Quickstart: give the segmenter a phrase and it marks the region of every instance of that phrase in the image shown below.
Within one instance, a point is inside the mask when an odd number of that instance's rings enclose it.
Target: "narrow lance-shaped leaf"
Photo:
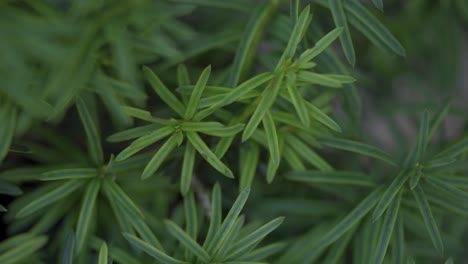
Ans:
[[[181,86],[186,85],[190,85],[191,82],[189,74],[187,68],[184,64],[179,64],[177,68],[177,77],[178,85]]]
[[[55,189],[52,190],[46,194],[34,200],[25,206],[17,213],[16,217],[21,218],[31,214],[43,208],[48,205],[53,203],[65,197],[70,194],[83,185],[83,181],[73,180],[69,180]]]
[[[276,128],[272,117],[270,112],[268,111],[264,114],[263,120],[263,124],[265,131],[267,139],[268,147],[270,153],[270,157],[272,160],[276,169],[279,165],[280,161],[280,154],[278,137],[276,132]]]
[[[101,246],[99,252],[98,260],[98,264],[107,264],[108,262],[108,248],[106,243],[104,241]]]
[[[49,171],[41,174],[39,177],[40,180],[54,180],[75,179],[83,179],[97,177],[98,173],[97,169],[93,168],[74,168],[72,169],[65,169]]]
[[[263,93],[259,103],[254,113],[251,117],[244,130],[242,136],[242,140],[243,142],[250,138],[250,137],[257,127],[262,120],[266,112],[268,111],[275,101],[282,84],[284,76],[284,72],[280,72],[265,89]]]
[[[188,264],[188,262],[181,261],[171,257],[165,253],[154,247],[144,241],[133,235],[129,234],[123,234],[126,239],[133,245],[139,249],[143,251],[157,260],[165,264]]]
[[[47,236],[39,236],[30,239],[14,247],[7,251],[0,254],[0,263],[4,264],[8,264],[21,263],[25,259],[45,245],[47,241]]]
[[[409,180],[410,189],[412,190],[417,186],[422,175],[423,174],[421,166],[418,166],[412,170],[410,174],[410,182]]]
[[[196,132],[187,132],[186,135],[188,139],[190,142],[205,160],[218,171],[222,173],[224,175],[230,178],[233,178],[233,174],[231,170],[223,163],[222,163],[210,149],[203,141],[200,137]]]
[[[304,99],[296,86],[296,77],[294,73],[290,72],[288,72],[286,80],[286,83],[287,89],[292,100],[292,102],[297,114],[302,123],[305,127],[309,127],[310,123],[310,120],[308,111],[304,102]]]
[[[140,217],[142,218],[144,217],[142,212],[128,196],[119,186],[115,181],[108,177],[106,177],[104,181],[103,186],[104,191],[106,191],[112,196],[108,199],[114,201],[115,200],[118,204],[123,206],[127,210],[135,215]]]
[[[268,1],[264,4],[258,6],[251,16],[247,25],[245,31],[237,49],[234,60],[229,79],[229,87],[236,87],[243,75],[249,67],[255,56],[253,56],[258,44],[261,39],[262,34],[269,20],[279,3],[275,1]]]
[[[72,264],[73,262],[74,253],[75,243],[75,239],[74,232],[70,230],[70,231],[67,237],[65,245],[63,254],[61,260],[61,264]]]
[[[365,198],[347,215],[337,224],[329,231],[319,240],[314,244],[314,248],[308,253],[311,254],[316,251],[320,251],[322,250],[335,241],[357,224],[372,208],[377,203],[381,188],[378,188],[372,192]]]
[[[343,51],[347,60],[351,65],[355,66],[355,54],[351,36],[343,6],[342,0],[328,0],[330,9],[333,17],[334,22],[337,28],[343,28],[343,32],[340,36],[340,40]]]
[[[224,106],[228,105],[238,100],[243,96],[266,82],[270,80],[274,77],[274,73],[262,73],[244,82],[238,86],[234,88],[228,93],[224,96],[222,100],[217,101],[217,102],[206,109],[199,112],[194,116],[193,120],[200,120],[204,118],[212,113],[217,109]]]
[[[441,106],[437,108],[437,109],[432,116],[432,117],[430,121],[429,128],[428,138],[431,138],[434,133],[438,127],[448,111],[450,106],[450,101],[448,100],[446,100]]]
[[[308,108],[312,118],[319,122],[330,129],[337,132],[341,133],[341,127],[331,118],[318,108],[311,103],[306,103],[307,107]]]
[[[372,0],[375,6],[381,11],[383,11],[383,0]]]
[[[455,157],[465,152],[468,152],[468,136],[465,136],[465,137],[456,143],[451,146],[450,146],[438,154],[437,157]]]
[[[378,264],[382,263],[387,251],[388,246],[390,242],[398,215],[400,205],[401,195],[401,191],[392,201],[390,204],[383,221],[382,227],[379,238],[377,242],[375,254],[373,263]]]
[[[6,156],[10,147],[14,135],[16,120],[16,110],[14,106],[9,102],[4,100],[0,100],[1,105],[0,108],[0,148],[0,164]]]
[[[396,38],[391,34],[389,30],[378,21],[359,1],[345,1],[344,3],[347,17],[349,22],[352,24],[360,31],[370,40],[375,44],[380,47],[386,50],[390,50],[397,54],[401,56],[405,56],[405,50]]]
[[[286,140],[291,149],[292,149],[301,157],[308,162],[322,171],[333,171],[333,168],[328,164],[326,160],[325,160],[317,154],[307,145],[302,141],[296,137],[292,135],[287,135]]]
[[[131,143],[128,147],[123,150],[116,156],[115,160],[120,161],[124,160],[145,148],[152,144],[153,144],[164,138],[168,136],[174,132],[174,128],[171,126],[165,126],[154,131],[139,138]]]
[[[394,179],[390,185],[385,191],[381,197],[380,200],[375,209],[372,216],[374,222],[380,217],[387,208],[390,203],[401,189],[404,184],[407,180],[411,172],[411,170],[407,171],[400,171],[399,173]]]
[[[378,159],[384,161],[393,166],[397,166],[397,163],[389,154],[382,150],[373,146],[363,143],[345,139],[331,138],[319,138],[319,142],[326,146],[330,147],[344,150],[360,154]]]
[[[238,124],[230,126],[224,126],[223,124],[216,122],[183,122],[181,125],[181,129],[185,131],[198,132],[205,134],[219,137],[223,137],[232,136],[240,132],[244,128],[244,124]]]
[[[195,149],[192,144],[186,144],[183,161],[182,168],[180,186],[181,192],[184,196],[187,194],[190,189],[191,180],[192,178],[195,159],[195,153],[196,155]]]
[[[103,162],[103,153],[100,139],[100,135],[95,123],[91,115],[88,110],[88,109],[84,100],[78,97],[76,103],[76,104],[80,118],[85,130],[87,138],[88,146],[92,160],[97,165],[101,165]]]
[[[234,203],[220,227],[216,233],[213,238],[206,247],[209,254],[214,254],[222,244],[224,240],[229,233],[246,202],[250,192],[250,189],[246,188],[248,189],[243,190],[238,197]]]
[[[239,187],[239,191],[242,191],[243,189],[251,187],[252,182],[255,175],[260,154],[259,147],[255,144],[251,144],[245,147],[240,147],[239,156],[239,162],[240,162],[239,166],[240,174],[239,176],[240,180]]]
[[[207,248],[208,244],[209,242],[210,244],[217,233],[221,224],[222,212],[222,203],[221,190],[220,186],[217,182],[213,188],[211,198],[211,204],[210,221],[208,230],[203,246],[203,248]]]
[[[440,255],[443,255],[444,247],[439,231],[437,224],[433,216],[432,211],[428,202],[425,194],[421,186],[418,186],[414,189],[413,194],[417,202],[422,216],[428,232],[435,247],[437,251]]]
[[[184,116],[185,108],[183,104],[177,99],[161,81],[156,74],[152,72],[149,68],[145,66],[143,69],[145,77],[149,82],[150,83],[152,88],[167,105],[178,114],[181,116]]]
[[[156,130],[156,129],[160,128],[160,124],[152,124],[148,125],[132,128],[118,132],[109,136],[106,140],[109,142],[120,142],[137,138],[145,135]]]
[[[298,65],[302,65],[309,62],[318,55],[331,45],[332,42],[342,34],[343,28],[339,27],[340,28],[336,28],[323,37],[318,41],[317,42],[314,47],[309,49],[305,51],[300,55],[298,60],[297,63]]]
[[[100,178],[95,179],[91,180],[86,189],[83,200],[77,223],[76,234],[76,247],[75,254],[78,255],[81,251],[86,241],[93,212],[96,203],[96,199],[100,186]]]
[[[210,255],[193,239],[176,224],[173,222],[169,220],[165,220],[165,225],[170,234],[176,238],[182,245],[199,258],[204,262],[206,263],[210,262]]]
[[[247,236],[241,239],[234,244],[230,250],[230,254],[225,259],[237,259],[246,254],[251,248],[257,244],[270,233],[276,229],[283,221],[285,217],[278,217],[259,228]]]
[[[191,95],[185,112],[184,117],[187,120],[191,119],[194,115],[197,109],[197,106],[208,81],[211,72],[211,68],[212,67],[208,66],[203,71],[199,78]]]
[[[425,111],[422,118],[421,122],[417,139],[416,152],[416,160],[417,162],[421,162],[425,153],[425,152],[427,145],[429,130],[429,120],[428,113],[429,112]]]
[[[176,132],[158,149],[156,153],[150,161],[146,166],[143,172],[141,177],[142,179],[146,179],[153,175],[159,168],[160,166],[165,160],[172,151],[177,146],[179,141],[182,136],[180,132]]]
[[[310,6],[307,6],[301,13],[295,25],[291,34],[287,45],[275,69],[275,72],[278,72],[286,61],[292,59],[303,36],[310,22]]]
[[[314,183],[342,184],[349,185],[355,185],[370,186],[375,185],[375,181],[367,175],[361,173],[349,171],[292,171],[286,175],[286,178],[296,181]]]

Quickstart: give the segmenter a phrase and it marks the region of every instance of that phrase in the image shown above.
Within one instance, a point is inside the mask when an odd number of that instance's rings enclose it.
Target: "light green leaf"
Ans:
[[[157,260],[165,264],[188,264],[188,262],[181,261],[176,259],[169,256],[165,253],[157,249],[144,241],[133,235],[124,233],[123,236],[134,246],[139,249],[143,251]]]
[[[388,246],[390,242],[398,215],[400,205],[401,197],[401,191],[392,201],[389,206],[383,221],[378,241],[377,242],[375,254],[373,263],[378,264],[382,263],[387,251]]]
[[[219,248],[215,254],[213,260],[216,261],[221,260],[225,260],[230,249],[233,245],[235,242],[236,238],[241,237],[240,231],[244,225],[245,221],[245,217],[244,215],[240,215],[236,220],[233,226],[229,232],[227,234],[224,240]]]
[[[316,84],[328,87],[334,88],[338,88],[342,87],[342,85],[339,81],[334,78],[330,77],[325,74],[321,74],[313,72],[302,70],[304,71],[300,71],[297,75],[298,80],[305,83],[312,84]]]
[[[295,24],[286,47],[275,69],[275,72],[278,72],[286,61],[291,60],[295,54],[298,46],[304,35],[308,27],[311,20],[310,11],[310,6],[306,6],[300,15],[298,19],[296,24]]]
[[[382,188],[378,188],[372,192],[364,199],[348,214],[337,224],[314,244],[316,246],[309,253],[311,256],[313,252],[322,250],[345,234],[348,231],[356,225],[374,206],[377,202]]]
[[[205,160],[218,171],[222,173],[224,175],[230,178],[233,178],[233,174],[231,170],[219,159],[216,156],[211,150],[203,141],[200,137],[196,132],[187,132],[186,135],[188,139],[190,142]]]
[[[340,41],[343,51],[348,62],[353,66],[355,65],[355,53],[353,45],[349,28],[347,22],[346,16],[344,11],[343,2],[341,2],[345,0],[328,0],[330,9],[333,17],[334,22],[337,28],[343,28],[343,32],[340,36]]]
[[[232,136],[240,132],[244,128],[244,124],[238,124],[231,126],[225,126],[218,122],[194,122],[186,121],[181,124],[180,127],[183,131],[198,132],[205,134],[219,137],[223,137]]]
[[[73,192],[85,183],[82,181],[74,180],[70,180],[60,185],[56,188],[36,199],[26,205],[16,214],[15,218],[22,218],[31,214],[65,197]]]
[[[346,171],[293,171],[286,174],[286,178],[295,181],[310,183],[320,183],[335,184],[354,185],[371,186],[375,185],[375,181],[367,175],[358,172]]]
[[[93,118],[89,112],[85,102],[81,97],[78,97],[76,103],[76,104],[80,118],[85,130],[87,138],[88,146],[91,157],[93,161],[96,165],[103,165],[103,153],[100,139],[100,135],[96,125],[94,122]]]
[[[186,144],[182,167],[180,186],[181,193],[185,196],[189,191],[192,177],[195,160],[195,153],[196,155],[195,149],[192,144]]]
[[[178,114],[181,116],[184,116],[185,108],[183,104],[177,99],[161,81],[156,74],[152,72],[149,68],[145,66],[143,69],[144,75],[145,77],[149,82],[152,88],[167,105]]]
[[[394,179],[390,185],[381,196],[380,200],[375,209],[372,216],[374,222],[381,216],[391,202],[401,189],[409,177],[411,172],[413,171],[410,170],[408,171],[400,171],[396,177]]]
[[[123,150],[116,156],[115,160],[120,161],[124,160],[145,148],[152,144],[153,144],[166,137],[173,133],[175,129],[169,126],[165,126],[154,131],[139,138],[131,143],[128,147]]]
[[[252,247],[258,244],[262,240],[270,233],[276,229],[283,221],[285,217],[278,217],[259,228],[247,236],[241,239],[234,244],[230,250],[230,252],[226,259],[229,260],[237,259],[241,257],[250,251]]]
[[[186,233],[176,224],[170,220],[165,220],[164,222],[166,227],[170,234],[176,238],[182,245],[199,258],[204,262],[206,263],[210,262],[210,255],[193,239]]]
[[[344,3],[346,11],[346,16],[349,22],[358,30],[362,33],[371,41],[377,46],[385,50],[389,50],[401,56],[405,56],[405,50],[399,42],[390,32],[386,27],[381,24],[379,20],[374,17],[359,1],[345,1]]]
[[[146,179],[150,177],[158,170],[161,165],[166,159],[171,152],[180,144],[180,140],[183,136],[181,132],[176,132],[163,144],[161,146],[150,161],[146,166],[141,176],[141,179]]]
[[[98,262],[98,264],[107,264],[108,262],[108,248],[106,243],[104,241],[104,244],[103,242],[99,251]]]
[[[217,231],[212,240],[210,240],[206,248],[208,253],[212,255],[217,251],[222,244],[233,227],[235,222],[244,206],[251,190],[247,188],[242,191],[234,203],[220,227]]]
[[[74,253],[75,243],[75,238],[74,234],[72,230],[70,230],[69,234],[68,234],[64,249],[64,251],[63,255],[61,259],[62,260],[61,263],[64,264],[72,264],[73,262]]]
[[[331,45],[332,42],[336,40],[341,34],[343,30],[343,28],[339,27],[341,28],[336,28],[323,37],[318,41],[316,43],[314,47],[307,50],[302,53],[298,59],[297,64],[302,68],[306,67],[305,65],[306,63],[310,63],[310,59],[311,60],[321,53],[327,48]],[[307,68],[311,68],[310,66],[314,67],[316,63],[312,63],[314,64],[307,65]]]
[[[417,186],[412,192],[417,202],[422,216],[428,232],[435,247],[437,251],[441,256],[443,255],[444,247],[442,239],[440,235],[438,227],[436,222],[432,214],[432,211],[428,202],[425,194],[421,186]]]
[[[90,181],[88,185],[84,194],[82,205],[79,215],[77,223],[76,232],[76,245],[75,254],[78,255],[80,254],[82,249],[85,244],[88,234],[93,212],[96,202],[97,195],[100,188],[100,180],[101,179],[97,178]]]
[[[275,101],[282,84],[284,76],[284,72],[280,72],[273,80],[265,89],[261,96],[260,101],[254,113],[251,117],[244,130],[242,136],[242,141],[244,142],[249,139],[252,134],[256,129],[266,113],[268,111]]]
[[[136,118],[150,122],[154,122],[155,119],[154,118],[149,111],[141,109],[128,106],[123,106],[123,109],[125,113],[132,117]]]
[[[179,64],[177,68],[177,78],[178,84],[179,86],[190,85],[191,83],[190,77],[186,66],[183,64]]]
[[[0,263],[5,264],[10,264],[21,263],[23,259],[25,259],[45,245],[48,240],[46,236],[38,236],[27,240],[20,244],[1,254],[0,255]]]
[[[140,137],[150,133],[161,127],[159,124],[149,124],[151,125],[147,125],[139,127],[132,128],[118,132],[107,137],[107,141],[112,142],[119,142],[128,140]]]
[[[203,71],[200,76],[190,97],[184,116],[185,120],[190,120],[195,114],[196,110],[204,89],[205,89],[207,83],[211,72],[211,66],[207,66]]]
[[[50,171],[40,174],[39,179],[42,180],[54,180],[75,179],[83,179],[97,177],[98,173],[97,169],[93,168],[74,168],[72,169],[62,169]]]
[[[287,89],[292,101],[292,103],[300,120],[305,127],[309,127],[310,125],[310,121],[309,114],[307,111],[307,109],[303,98],[296,86],[296,77],[294,73],[290,72],[288,72],[286,80],[286,85]]]
[[[263,125],[265,130],[268,146],[268,147],[270,154],[270,158],[271,158],[275,168],[279,167],[280,159],[280,154],[278,137],[277,136],[275,124],[272,117],[270,112],[266,111],[262,121],[263,121]]]
[[[228,105],[238,100],[243,96],[266,82],[270,80],[274,77],[274,73],[262,73],[244,82],[238,86],[234,88],[228,93],[224,96],[222,100],[218,100],[216,103],[205,109],[201,111],[195,115],[194,120],[200,120],[204,118],[212,113],[217,109],[224,106]]]
[[[189,4],[200,6],[204,6],[214,8],[219,8],[231,10],[235,10],[245,12],[250,12],[251,10],[251,5],[252,3],[248,1],[229,1],[207,0],[173,0],[173,2],[175,2]]]
[[[393,158],[387,153],[380,149],[370,145],[363,143],[345,139],[333,138],[320,138],[319,141],[322,144],[326,146],[339,149],[356,153],[375,158],[384,161],[389,164],[393,166],[397,166],[398,165],[394,158]]]
[[[0,144],[0,164],[6,156],[11,145],[15,130],[16,120],[16,110],[14,106],[8,101],[0,100],[1,105],[0,108],[0,139],[1,137]]]
[[[255,56],[254,55],[263,32],[268,22],[279,3],[276,1],[268,1],[263,4],[258,6],[251,16],[247,25],[245,31],[237,49],[229,78],[229,87],[235,87],[239,82],[252,63]]]

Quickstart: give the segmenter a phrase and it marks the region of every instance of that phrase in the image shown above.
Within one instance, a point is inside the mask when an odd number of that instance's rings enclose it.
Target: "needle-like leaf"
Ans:
[[[188,264],[188,262],[181,261],[171,257],[165,253],[158,249],[152,246],[144,241],[133,235],[124,233],[123,236],[133,245],[137,248],[143,251],[157,260],[165,264]]]
[[[98,176],[98,172],[97,169],[93,168],[75,168],[71,169],[65,169],[49,171],[41,174],[39,177],[40,180],[54,180],[75,179],[81,179],[92,178]]]
[[[102,165],[103,161],[103,154],[102,147],[100,139],[100,135],[96,125],[88,109],[84,100],[79,97],[76,102],[76,104],[80,118],[85,130],[87,138],[88,146],[91,158],[96,165]]]
[[[99,252],[98,260],[98,264],[107,264],[108,262],[108,248],[106,243],[104,241],[101,246]]]
[[[198,104],[208,81],[211,71],[211,66],[209,66],[204,69],[199,78],[193,90],[188,103],[187,107],[185,111],[184,117],[186,120],[190,120],[194,115],[197,109]]]
[[[391,202],[401,189],[404,184],[410,176],[411,170],[407,170],[409,171],[400,171],[399,173],[394,179],[390,185],[381,196],[380,200],[375,209],[372,216],[373,217],[373,221],[376,221],[383,213]]]
[[[77,223],[76,234],[76,240],[75,244],[76,248],[75,253],[78,255],[81,251],[86,241],[93,212],[96,203],[96,199],[100,186],[100,180],[101,179],[97,178],[90,181],[86,189],[83,199],[82,206],[79,215]]]
[[[185,232],[176,224],[173,221],[169,220],[165,220],[165,225],[170,234],[176,238],[182,245],[199,258],[204,262],[206,263],[210,262],[210,255],[192,238]]]
[[[336,28],[323,37],[318,41],[316,43],[314,47],[307,50],[302,53],[299,57],[297,63],[299,65],[304,65],[304,64],[309,62],[331,45],[332,42],[341,35],[343,31],[343,27],[338,27],[340,28]]]
[[[342,0],[328,0],[330,9],[333,17],[334,22],[337,28],[343,28],[343,32],[340,36],[340,40],[343,51],[348,62],[353,66],[355,65],[355,54],[353,45],[350,32],[345,14]]]
[[[180,184],[180,188],[182,195],[186,195],[190,189],[190,186],[192,178],[194,165],[195,161],[195,157],[196,151],[192,144],[186,144],[183,161],[182,168]]]
[[[146,179],[150,177],[158,170],[161,165],[166,159],[171,152],[176,148],[180,139],[181,136],[182,138],[181,132],[176,132],[158,149],[156,153],[150,161],[146,166],[143,172],[141,177],[142,179]]]

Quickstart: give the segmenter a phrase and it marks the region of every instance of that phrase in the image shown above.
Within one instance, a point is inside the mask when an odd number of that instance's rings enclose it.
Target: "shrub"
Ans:
[[[194,0],[51,1],[6,1],[0,5],[1,50],[0,121],[0,193],[2,197],[2,240],[0,244],[0,263],[385,263],[460,263],[466,260],[468,201],[468,111],[462,100],[458,71],[467,48],[462,47],[468,19],[468,1],[458,0],[441,2],[419,1],[386,1],[384,10],[383,1],[333,0],[296,1]]]

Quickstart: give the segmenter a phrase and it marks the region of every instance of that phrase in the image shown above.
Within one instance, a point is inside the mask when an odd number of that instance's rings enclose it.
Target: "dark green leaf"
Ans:
[[[355,66],[355,54],[353,45],[350,32],[347,21],[342,1],[345,0],[328,0],[330,9],[333,17],[334,22],[337,28],[342,28],[344,32],[340,36],[340,40],[343,51],[347,60],[351,65]]]
[[[197,109],[198,104],[208,81],[211,71],[211,66],[207,66],[203,71],[199,78],[191,95],[184,115],[185,120],[190,120],[194,116]]]
[[[6,156],[11,144],[14,135],[16,122],[16,110],[14,106],[8,101],[0,100],[1,105],[0,108],[0,136],[1,140],[0,141],[0,164]]]
[[[438,227],[436,222],[433,216],[432,211],[428,202],[425,194],[421,186],[417,186],[412,192],[417,202],[422,216],[428,232],[435,247],[437,251],[441,256],[443,255],[444,247],[442,239],[440,235]]]
[[[64,253],[63,254],[61,263],[64,264],[72,264],[73,262],[74,253],[75,243],[75,237],[73,231],[70,230],[69,234],[68,234],[64,249]]]
[[[161,251],[147,243],[135,236],[130,234],[123,234],[126,239],[133,245],[151,256],[157,260],[165,264],[188,264],[188,262],[181,261],[171,257],[165,253]]]
[[[160,128],[160,124],[151,124],[149,125],[132,128],[113,134],[108,137],[107,136],[107,141],[112,142],[119,142],[128,140],[140,137],[145,135],[156,130],[156,129]]]
[[[92,216],[93,212],[96,202],[97,195],[100,188],[100,180],[101,179],[97,178],[90,181],[88,185],[84,194],[82,205],[79,215],[77,223],[76,234],[76,240],[75,245],[76,247],[75,254],[79,254],[85,244],[88,234],[90,225],[92,220]]]
[[[184,122],[180,126],[182,130],[186,131],[195,132],[199,132],[205,134],[214,136],[221,137],[233,136],[238,133],[244,128],[244,124],[238,124],[231,126],[224,126],[223,124],[216,122],[192,122],[188,121]]]
[[[96,165],[102,165],[103,161],[103,153],[100,139],[100,135],[96,125],[93,118],[88,110],[85,101],[79,97],[76,102],[76,104],[80,118],[85,130],[87,138],[88,146],[91,157],[93,161]]]
[[[181,193],[185,196],[188,192],[190,190],[190,186],[193,174],[193,170],[195,161],[195,156],[196,152],[195,149],[192,144],[186,144],[183,160],[181,176],[180,187]]]
[[[344,150],[357,153],[384,161],[393,166],[397,166],[397,162],[387,153],[380,149],[370,145],[363,143],[345,139],[333,138],[319,138],[319,142],[326,146],[330,147]]]
[[[230,178],[233,178],[233,174],[229,168],[219,159],[216,156],[210,149],[203,141],[197,133],[193,132],[187,132],[186,135],[188,139],[190,142],[205,160],[218,171],[222,173],[224,175]]]
[[[48,240],[46,236],[39,236],[27,240],[20,244],[1,254],[0,255],[0,263],[5,264],[9,264],[20,263],[24,259],[28,257],[32,254],[37,251],[46,244],[47,240]]]
[[[16,215],[17,218],[22,218],[31,214],[65,197],[70,194],[83,185],[84,181],[73,180],[69,180],[42,196],[34,200],[22,208]]]
[[[74,168],[72,169],[64,169],[49,171],[41,174],[39,177],[40,180],[54,180],[75,179],[83,179],[97,177],[98,173],[97,169],[91,168]]]
[[[349,171],[293,171],[286,174],[286,178],[296,181],[311,183],[322,183],[335,184],[354,185],[371,186],[375,185],[375,181],[367,175],[361,173]]]
[[[383,213],[387,208],[391,202],[401,189],[409,177],[411,172],[411,170],[409,171],[401,171],[396,175],[394,179],[390,185],[381,196],[380,200],[377,205],[373,213],[372,218],[373,216],[373,221],[376,221]]]

